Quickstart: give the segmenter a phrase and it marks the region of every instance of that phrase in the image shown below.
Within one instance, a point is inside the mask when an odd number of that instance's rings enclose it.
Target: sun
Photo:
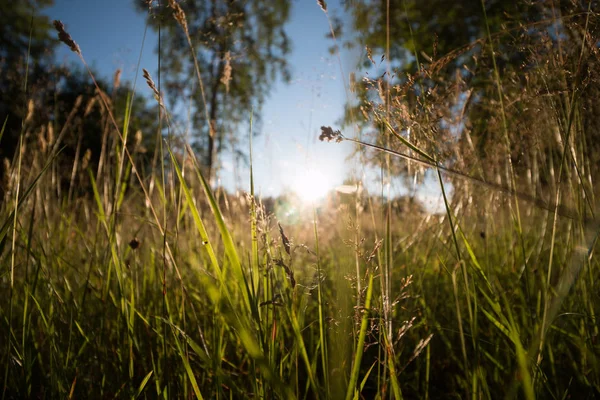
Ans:
[[[335,186],[331,177],[318,170],[308,168],[297,171],[294,181],[288,183],[292,189],[300,198],[304,203],[314,203],[324,198],[331,189]]]

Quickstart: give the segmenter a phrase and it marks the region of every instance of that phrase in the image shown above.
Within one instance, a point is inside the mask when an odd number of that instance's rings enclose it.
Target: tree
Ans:
[[[346,123],[355,122],[365,116],[363,127],[375,122],[374,140],[393,147],[399,142],[387,140],[383,120],[391,122],[395,129],[423,149],[454,166],[508,186],[511,165],[516,176],[530,181],[533,191],[547,185],[561,159],[566,138],[575,141],[571,145],[584,150],[583,172],[599,165],[597,116],[598,106],[592,100],[599,90],[597,46],[600,23],[593,3],[551,0],[537,2],[489,0],[450,1],[446,0],[417,1],[395,0],[382,0],[355,0],[344,3],[351,14],[358,42],[368,46],[369,55],[363,61],[378,77],[358,81],[355,87],[359,102],[347,106]],[[569,110],[576,110],[574,116],[582,122],[571,136],[568,131]],[[391,68],[386,72],[387,63],[378,61],[380,55],[388,55]],[[571,93],[576,93],[576,104],[571,104]],[[407,150],[398,145],[397,150]]]
[[[51,38],[51,23],[47,16],[39,14],[40,10],[53,4],[53,0],[25,0],[16,2],[8,0],[1,0],[0,5],[0,62],[4,71],[6,65],[13,65],[17,63],[23,63],[27,56],[28,47],[30,58],[35,61],[47,60],[55,43]]]
[[[290,2],[286,0],[260,1],[230,0],[192,0],[179,3],[169,0],[169,4],[161,3],[149,12],[148,21],[154,29],[162,28],[160,61],[162,81],[167,93],[174,99],[173,104],[191,97],[194,105],[192,120],[194,125],[193,144],[211,177],[217,164],[215,156],[229,145],[239,152],[240,137],[236,131],[241,123],[249,121],[252,113],[256,117],[272,83],[280,74],[285,81],[289,79],[286,56],[290,49],[288,38],[283,27],[289,16]],[[140,10],[147,9],[147,2],[136,2]],[[198,80],[195,60],[202,80]]]
[[[144,151],[157,127],[155,113],[148,107],[144,98],[138,96],[131,99],[129,90],[119,85],[117,76],[112,86],[101,78],[97,79],[100,91],[93,85],[87,72],[75,67],[58,67],[53,64],[54,47],[57,43],[56,32],[47,16],[40,14],[42,8],[53,5],[53,0],[26,0],[20,1],[0,0],[0,127],[6,122],[0,148],[0,203],[3,199],[8,183],[5,168],[10,165],[21,136],[27,149],[23,168],[36,168],[37,154],[47,158],[51,149],[61,149],[59,157],[55,160],[52,172],[58,194],[69,199],[78,194],[75,189],[84,193],[89,190],[87,167],[96,173],[96,183],[113,173],[114,148],[119,145],[100,96],[104,96],[118,123],[122,126],[126,109],[130,106],[128,144],[139,168],[151,167],[149,157]]]
[[[40,10],[53,4],[53,0],[26,0],[20,1],[0,0],[0,126],[6,122],[6,125],[0,148],[0,159],[6,158],[11,159],[21,130],[21,124],[27,115],[27,105],[30,98],[38,95],[46,89],[50,83],[45,72],[51,61],[52,51],[56,43],[51,36],[51,24],[48,17],[40,14]],[[0,165],[0,176],[3,176],[3,161]]]
[[[43,109],[49,111],[42,113],[44,120],[38,122],[39,127],[51,122],[66,133],[59,144],[63,148],[57,163],[61,172],[61,185],[71,200],[75,185],[81,194],[90,192],[88,172],[80,165],[87,165],[95,175],[96,184],[101,185],[105,180],[112,181],[116,173],[115,158],[122,143],[109,115],[111,113],[119,127],[123,126],[127,113],[128,122],[127,146],[138,170],[149,170],[151,166],[151,156],[146,149],[154,145],[153,134],[158,128],[155,117],[157,104],[149,108],[146,97],[139,96],[131,97],[130,85],[120,83],[120,71],[116,72],[112,85],[104,79],[96,78],[100,90],[91,82],[88,72],[82,69],[72,68],[63,70],[56,74],[57,87],[45,97],[47,103]],[[74,181],[78,166],[80,170],[81,183]],[[124,175],[130,176],[131,166],[126,163]],[[49,141],[49,145],[58,146]],[[109,107],[107,111],[105,104]]]

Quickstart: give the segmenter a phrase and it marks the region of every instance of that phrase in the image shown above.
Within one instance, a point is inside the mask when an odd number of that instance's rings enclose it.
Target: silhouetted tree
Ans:
[[[128,85],[120,83],[119,70],[111,84],[95,75],[100,90],[93,84],[87,72],[76,68],[71,70],[63,69],[52,95],[46,97],[48,110],[54,110],[48,116],[56,126],[67,131],[59,144],[63,149],[58,162],[61,166],[63,186],[72,192],[73,178],[71,173],[76,166],[86,165],[93,171],[98,185],[105,179],[114,179],[115,159],[116,149],[122,145],[121,139],[115,129],[109,114],[114,117],[121,134],[125,134],[123,126],[128,107],[130,110],[128,123],[127,145],[139,169],[148,171],[151,167],[151,154],[146,150],[154,146],[154,135],[157,130],[156,105],[150,108],[145,97],[138,95],[132,98]],[[89,187],[86,171],[82,171],[85,180],[76,186],[85,193]],[[126,168],[131,168],[126,161]]]
[[[51,24],[49,18],[39,13],[42,9],[53,4],[53,0],[26,0],[20,1],[0,0],[0,127],[6,123],[0,147],[0,161],[6,158],[11,161],[21,129],[22,122],[27,117],[28,101],[33,97],[40,96],[50,83],[46,72],[51,61],[52,51],[56,43],[51,36]],[[3,176],[4,162],[0,162],[0,176]],[[0,199],[3,190],[0,183]]]
[[[112,85],[97,76],[100,91],[93,84],[87,72],[74,67],[58,67],[53,64],[53,52],[58,40],[49,18],[40,13],[44,8],[53,4],[53,0],[34,0],[16,1],[0,0],[0,125],[6,123],[0,148],[0,178],[5,178],[5,167],[11,164],[19,138],[22,134],[29,153],[34,150],[47,157],[52,149],[62,149],[52,171],[59,195],[74,196],[79,191],[87,192],[89,179],[85,168],[92,168],[98,181],[113,173],[115,148],[120,145],[118,137],[108,117],[109,110],[122,128],[126,110],[131,104],[128,144],[141,168],[150,167],[150,158],[144,150],[153,145],[152,138],[157,129],[156,112],[147,106],[145,98],[137,96],[131,101],[130,90],[120,84],[117,77]],[[0,179],[0,199],[4,199],[5,179]],[[28,153],[28,162],[36,158]],[[101,96],[107,101],[108,111]]]

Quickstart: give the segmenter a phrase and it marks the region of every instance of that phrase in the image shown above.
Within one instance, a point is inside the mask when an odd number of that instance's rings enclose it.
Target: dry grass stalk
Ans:
[[[50,122],[48,122],[47,129],[47,141],[48,145],[52,145],[53,144],[55,139],[54,134],[54,127],[52,123]]]
[[[145,69],[143,69],[143,76],[146,80],[147,84],[152,91],[154,92],[155,98],[158,102],[160,106],[164,107],[160,93],[151,77],[149,72]]]
[[[117,70],[115,73],[113,81],[113,90],[115,90],[119,88],[120,84],[120,80],[122,71],[121,69],[117,69]]]
[[[279,266],[283,268],[289,280],[292,287],[293,288],[295,288],[296,284],[296,282],[293,271],[290,267],[286,265],[282,259],[275,259],[274,262],[277,266]]]
[[[66,31],[63,23],[58,20],[54,20],[54,26],[58,33],[59,40],[69,46],[72,51],[80,55],[81,55],[81,51],[78,45]]]
[[[110,111],[113,107],[113,103],[112,101],[107,94],[107,93],[102,90],[98,88],[96,88],[95,93],[95,98],[101,100],[102,104],[105,107],[100,107],[101,111],[102,110],[106,109],[106,111]]]
[[[8,158],[4,157],[2,161],[3,163],[3,175],[0,181],[4,190],[5,198],[1,200],[8,199],[12,190],[11,167],[11,163]]]
[[[55,154],[58,150],[61,143],[68,130],[70,129],[74,119],[82,104],[84,96],[80,95],[76,98],[75,103],[68,116],[57,138],[53,145],[51,150],[51,154]],[[48,140],[49,145],[53,141]],[[53,131],[48,133],[53,135]],[[49,128],[51,126],[49,123]]]
[[[38,144],[42,154],[45,154],[47,150],[48,146],[48,144],[46,140],[46,127],[47,126],[43,125],[38,132],[37,138],[38,140]]]
[[[372,49],[370,47],[366,46],[366,50],[368,59],[370,60],[373,65],[375,65],[376,64],[374,60],[373,61],[372,53]]]
[[[92,153],[90,149],[88,148],[85,152],[82,160],[82,164],[81,168],[82,170],[86,170],[88,168],[90,160],[91,160]]]
[[[356,75],[354,72],[351,72],[349,76],[350,82],[350,91],[355,94],[357,86]]]
[[[28,104],[28,110],[27,115],[24,122],[26,123],[30,122],[33,118],[33,116],[35,109],[34,103],[32,99],[29,99]]]
[[[142,131],[138,129],[135,134],[134,140],[134,144],[136,148],[137,147],[141,144],[143,135],[142,136]]]
[[[282,227],[281,224],[278,223],[278,225],[284,247],[285,250],[288,255],[291,255],[290,250],[291,252],[291,246],[290,241],[287,236],[286,236]]]
[[[223,74],[220,80],[226,87],[226,92],[229,93],[230,82],[231,82],[232,77],[231,56],[230,52],[228,50],[225,54],[225,64],[223,72]]]
[[[176,21],[180,24],[186,35],[189,35],[188,27],[185,14],[183,10],[179,4],[174,0],[169,0],[169,5],[173,10],[173,15]]]
[[[93,96],[95,97],[90,98],[87,104],[86,108],[84,112],[84,117],[87,117],[91,112],[97,101],[97,97]]]
[[[143,133],[142,131],[138,129],[135,134],[134,138],[134,142],[133,153],[146,153],[147,149],[143,146]]]
[[[379,97],[383,105],[384,104],[386,103],[386,93],[384,85],[383,78],[379,78],[377,81],[377,89]]]

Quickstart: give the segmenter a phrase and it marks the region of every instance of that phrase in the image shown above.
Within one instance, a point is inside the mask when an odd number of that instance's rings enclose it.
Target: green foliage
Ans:
[[[15,2],[8,0],[1,0],[0,5],[0,68],[4,73],[11,73],[10,68],[20,64],[21,74],[24,69],[24,63],[28,56],[35,63],[49,60],[52,49],[56,43],[51,37],[51,24],[48,17],[39,12],[45,8],[52,5],[54,0],[26,0]],[[23,79],[17,80],[22,83]],[[25,75],[20,75],[21,79]]]
[[[445,193],[444,168],[436,167],[446,214],[430,215],[415,206],[398,213],[392,201],[368,195],[358,187],[344,198],[331,197],[328,205],[283,221],[292,206],[274,214],[265,211],[251,186],[249,196],[214,192],[189,147],[167,146],[168,159],[159,141],[154,149],[165,161],[139,172],[140,152],[128,144],[134,128],[147,129],[143,103],[131,105],[130,96],[101,82],[92,88],[82,79],[62,82],[55,93],[57,136],[50,140],[47,123],[27,119],[15,163],[8,167],[6,201],[0,204],[0,293],[0,358],[3,398],[321,398],[325,399],[392,398],[597,398],[600,393],[600,357],[597,241],[600,223],[593,218],[579,218],[593,208],[595,169],[591,169],[582,107],[573,103],[585,82],[565,86],[539,114],[552,113],[574,145],[561,154],[555,197],[577,199],[569,217],[519,201],[518,195],[504,198],[494,185],[472,191],[467,178],[463,195]],[[379,152],[402,146],[434,168],[443,157],[444,141],[436,133],[436,111],[445,108],[419,89],[438,82],[424,75],[410,84],[415,104],[388,103],[388,111],[372,110],[379,126],[392,135],[380,141]],[[80,158],[73,155],[70,171],[86,171],[94,197],[64,195],[59,150],[70,151],[76,127],[103,134],[97,169],[76,167]],[[502,107],[495,115],[511,116],[511,85],[500,74],[502,66],[493,61],[486,72]],[[422,124],[410,125],[430,142],[420,142],[397,127],[397,118],[408,113],[419,116]],[[554,183],[547,158],[539,161],[542,178]],[[328,137],[337,141],[352,140],[330,128]],[[500,144],[499,157],[511,157],[511,147]],[[398,152],[387,152],[389,175]],[[280,203],[301,206],[292,195]],[[542,68],[538,79],[550,81],[552,77]],[[132,176],[139,179],[125,191],[123,187]],[[80,135],[75,148],[89,145]],[[495,26],[491,14],[485,24]],[[582,31],[592,33],[587,22]],[[572,101],[558,106],[558,99]]]
[[[278,76],[288,81],[289,74],[286,56],[291,48],[283,26],[288,21],[291,3],[287,0],[265,1],[211,1],[196,0],[181,2],[180,6],[185,14],[188,32],[175,20],[173,8],[166,1],[161,3],[161,8],[151,8],[148,14],[148,22],[155,29],[161,28],[161,68],[163,87],[170,96],[173,104],[185,103],[191,98],[196,110],[192,113],[194,148],[200,156],[201,164],[208,169],[210,178],[212,169],[218,167],[217,154],[223,150],[244,153],[240,145],[244,142],[238,130],[240,124],[247,122],[247,117],[253,109],[258,112],[272,85]],[[147,5],[138,1],[139,10],[149,11]],[[195,68],[195,61],[198,65],[200,78]],[[189,32],[191,43],[186,39]]]
[[[460,250],[466,258],[457,264],[450,227],[424,215],[392,218],[386,228],[380,220],[371,230],[368,215],[361,215],[360,240],[357,244],[344,212],[333,219],[320,211],[316,227],[306,218],[297,227],[285,226],[285,241],[273,219],[258,208],[255,288],[250,287],[252,248],[247,203],[229,195],[230,208],[224,212],[204,193],[205,187],[174,163],[177,180],[185,193],[183,213],[169,212],[168,219],[179,221],[178,233],[165,236],[171,253],[165,251],[162,234],[143,217],[146,209],[137,189],[127,193],[112,235],[109,224],[111,210],[102,206],[105,188],[94,185],[96,204],[81,201],[79,210],[61,204],[49,179],[37,179],[18,207],[15,251],[5,250],[0,257],[0,288],[6,292],[11,254],[16,257],[13,302],[4,297],[0,302],[0,337],[7,376],[6,397],[134,397],[228,397],[271,396],[275,398],[314,397],[325,398],[393,396],[406,398],[497,397],[529,384],[528,397],[549,398],[563,394],[593,397],[599,387],[597,325],[598,302],[591,285],[599,278],[596,258],[582,261],[580,277],[568,295],[560,288],[581,245],[589,246],[575,223],[561,222],[555,239],[539,244],[553,222],[543,213],[531,209],[524,240],[534,278],[526,295],[509,219],[501,210],[482,228],[469,223],[471,213],[456,215]],[[379,275],[381,260],[377,257],[376,230],[386,229],[396,248],[389,261],[392,302],[387,317],[385,286]],[[562,315],[549,314],[544,324],[540,317],[560,294]],[[203,239],[197,233],[199,213],[213,207],[214,219],[203,217]],[[554,245],[556,254],[552,276],[548,275],[549,251]],[[350,278],[356,253],[362,275]],[[2,211],[2,220],[13,221],[15,215]],[[45,198],[45,203],[36,200],[36,191]],[[237,267],[233,251],[242,256]],[[56,205],[44,212],[49,200]],[[232,242],[221,241],[230,234]],[[298,284],[292,286],[289,273]],[[363,289],[354,291],[358,281]]]
[[[22,120],[16,120],[12,114],[7,118],[14,123],[6,125],[7,144],[2,146],[3,156],[7,158],[3,165],[10,165],[16,144],[15,139],[23,135],[26,148],[31,148],[44,154],[48,154],[61,148],[61,153],[54,163],[54,177],[60,184],[56,189],[69,200],[82,195],[91,193],[86,169],[91,168],[101,180],[104,172],[114,173],[116,152],[119,141],[113,127],[110,123],[109,111],[121,127],[126,120],[131,133],[127,146],[136,155],[137,167],[143,169],[151,169],[153,154],[148,150],[154,147],[154,137],[158,127],[155,119],[156,111],[148,106],[145,98],[136,95],[131,101],[131,91],[126,87],[120,86],[117,79],[112,85],[99,79],[100,90],[91,83],[88,74],[74,67],[70,69],[50,67],[39,71],[45,82],[43,86],[36,86],[34,95],[26,102],[27,108]],[[26,154],[26,168],[32,165],[32,157]],[[109,110],[105,107],[102,97],[106,99]],[[0,187],[3,191],[7,182],[2,182]],[[126,119],[126,114],[130,107],[130,117]]]
[[[50,30],[51,26],[49,18],[41,14],[42,9],[53,4],[53,0],[27,0],[21,1],[1,0],[0,5],[0,118],[5,124],[5,132],[0,150],[0,160],[6,158],[11,161],[21,133],[22,121],[27,117],[28,111],[27,105],[32,93],[39,93],[49,88],[48,78],[45,72],[48,67],[56,41],[52,39]],[[4,173],[4,162],[0,166],[0,174]],[[0,199],[3,192],[3,187],[0,183]]]
[[[356,30],[352,43],[369,47],[360,63],[371,72],[365,80],[356,79],[355,89],[359,102],[347,104],[346,123],[360,123],[378,144],[387,144],[386,134],[381,135],[383,121],[387,121],[420,148],[472,174],[509,185],[511,179],[506,173],[509,158],[518,181],[526,179],[537,188],[547,187],[549,174],[540,170],[560,163],[563,144],[568,135],[566,122],[570,112],[578,122],[572,126],[577,138],[575,145],[590,163],[589,168],[599,165],[596,108],[592,100],[600,88],[596,52],[600,21],[593,7],[588,13],[588,4],[568,1],[515,2],[495,1],[389,1],[369,0],[346,2]],[[400,165],[392,165],[394,173],[413,173]],[[498,84],[502,91],[499,99]]]

